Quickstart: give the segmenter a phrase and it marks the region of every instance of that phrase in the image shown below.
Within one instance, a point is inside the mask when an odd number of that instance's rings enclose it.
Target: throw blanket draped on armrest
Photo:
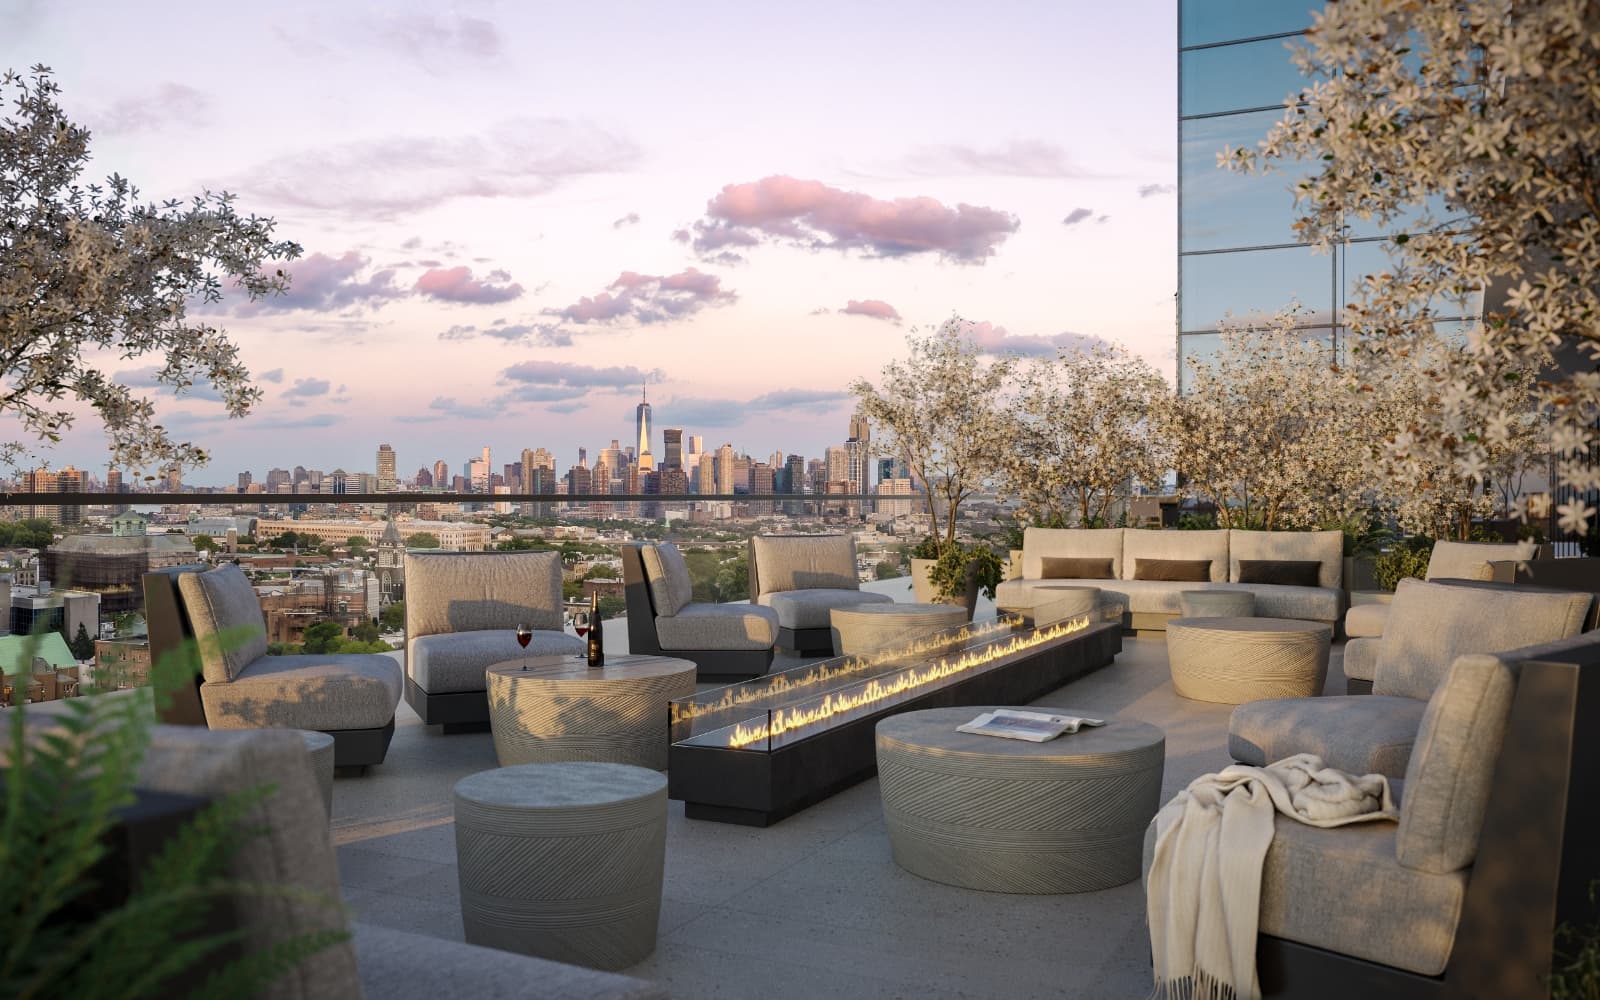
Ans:
[[[1263,863],[1273,837],[1275,812],[1311,826],[1333,827],[1370,820],[1399,820],[1387,779],[1378,773],[1356,777],[1328,767],[1316,755],[1299,754],[1260,768],[1236,764],[1198,778],[1161,809],[1156,818],[1157,839],[1147,882],[1147,908],[1154,964],[1156,998],[1260,998],[1255,962]]]

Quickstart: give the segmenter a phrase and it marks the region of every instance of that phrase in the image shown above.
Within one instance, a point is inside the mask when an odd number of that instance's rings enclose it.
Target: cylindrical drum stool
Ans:
[[[1044,627],[1064,621],[1088,617],[1092,624],[1099,624],[1102,594],[1098,586],[1050,586],[1033,588],[1031,617],[1035,628]]]
[[[1196,700],[1232,704],[1264,699],[1318,696],[1326,681],[1332,626],[1312,621],[1244,617],[1174,618],[1167,623],[1168,656],[1174,688],[1179,695]]]
[[[476,773],[457,782],[454,793],[456,836],[462,918],[467,942],[600,969],[615,970],[631,966],[654,952],[661,897],[666,833],[666,777],[651,769],[615,763],[573,762],[520,765]]]
[[[335,767],[335,749],[333,737],[325,732],[303,730],[301,732],[311,757],[312,767],[328,813],[331,818],[332,806],[332,795]]]
[[[830,617],[835,655],[858,654],[882,648],[895,643],[921,638],[941,629],[956,628],[968,622],[965,606],[931,603],[875,603],[831,610]]]
[[[896,864],[921,877],[966,888],[1013,893],[1061,893],[1100,890],[1132,881],[1140,875],[1144,830],[1159,808],[1164,759],[1164,733],[1150,724],[1120,718],[1042,743],[957,732],[957,728],[991,708],[957,707],[903,713],[881,720],[876,727],[877,758],[885,822]],[[1025,710],[1104,718],[1100,713],[1050,708]]]
[[[1226,617],[1241,618],[1254,616],[1255,611],[1255,596],[1247,591],[1211,590],[1181,591],[1179,598],[1183,617]]]

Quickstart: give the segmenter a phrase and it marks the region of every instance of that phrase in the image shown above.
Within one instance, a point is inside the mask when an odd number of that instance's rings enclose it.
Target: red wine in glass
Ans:
[[[575,612],[573,618],[574,630],[580,639],[585,637],[590,629],[589,613],[586,611]],[[577,658],[583,659],[586,654],[580,653]]]
[[[525,650],[531,640],[532,634],[532,627],[526,624],[518,624],[516,628],[516,637],[521,647]],[[523,667],[524,670],[528,669],[528,662],[525,656],[525,661]]]

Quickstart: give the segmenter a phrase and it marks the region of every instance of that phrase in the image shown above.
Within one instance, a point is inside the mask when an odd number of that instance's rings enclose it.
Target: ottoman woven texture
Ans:
[[[1328,624],[1298,620],[1241,617],[1237,618],[1177,618],[1167,623],[1167,647],[1174,689],[1183,697],[1210,702],[1233,704],[1265,699],[1317,696],[1322,692],[1327,672],[1332,631]]]
[[[964,606],[930,603],[884,603],[832,609],[830,615],[835,655],[864,653],[895,643],[920,638],[940,629],[955,628],[968,623]]]
[[[1159,808],[1165,749],[1162,730],[1142,722],[1118,719],[1040,744],[956,731],[988,708],[958,707],[904,713],[881,720],[876,729],[877,758],[885,821],[895,862],[914,874],[934,881],[980,890],[1034,894],[1092,891],[1123,884],[1139,877],[1144,830]],[[1050,708],[1034,710],[1097,717],[1095,712]]]
[[[617,970],[637,963],[654,951],[660,906],[666,831],[666,778],[653,770],[615,763],[572,762],[512,766],[470,775],[455,785],[456,839],[463,924],[467,942],[605,970]]]

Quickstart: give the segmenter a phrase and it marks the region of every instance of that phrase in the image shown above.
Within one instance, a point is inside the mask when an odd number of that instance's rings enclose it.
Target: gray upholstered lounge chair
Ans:
[[[693,601],[689,571],[681,554],[672,543],[653,544],[631,543],[623,547],[623,566],[630,652],[637,654],[657,653],[695,661],[698,677],[750,677],[765,674],[773,661],[779,621],[775,611],[749,604],[716,604]]]
[[[427,725],[442,724],[445,732],[484,730],[490,722],[484,670],[493,664],[528,655],[575,655],[583,651],[583,641],[564,633],[560,554],[552,550],[497,553],[408,553],[405,558],[406,700]],[[535,631],[526,652],[516,643],[516,625],[529,623]]]
[[[1400,823],[1367,823],[1325,830],[1275,816],[1274,837],[1263,866],[1257,968],[1263,995],[1328,1000],[1357,996],[1370,1000],[1460,997],[1545,998],[1557,925],[1592,926],[1597,911],[1588,887],[1600,865],[1600,840],[1592,834],[1600,814],[1593,767],[1600,751],[1600,634],[1590,632],[1556,642],[1502,653],[1458,656],[1424,706],[1416,747],[1396,788]],[[1154,838],[1153,823],[1146,842],[1146,870]]]
[[[354,772],[383,761],[393,733],[395,712],[401,693],[401,667],[393,658],[380,654],[319,654],[268,656],[264,618],[253,588],[237,566],[230,563],[199,573],[192,567],[147,574],[143,579],[152,661],[173,655],[188,659],[195,673],[195,687],[181,692],[163,715],[164,721],[222,729],[281,728],[323,731],[335,738],[335,767]]]
[[[859,590],[854,539],[851,535],[804,535],[800,536],[754,536],[749,541],[749,567],[751,603],[772,608],[778,616],[778,645],[803,653],[832,653],[831,610],[864,604],[893,602],[890,596]]]
[[[1376,772],[1399,778],[1405,773],[1426,704],[1456,658],[1463,654],[1496,653],[1563,639],[1578,634],[1588,621],[1594,596],[1587,593],[1506,589],[1402,580],[1391,608],[1390,623],[1382,637],[1353,639],[1345,645],[1345,671],[1358,676],[1370,663],[1374,694],[1264,700],[1246,703],[1235,709],[1229,723],[1229,751],[1236,760],[1257,766],[1301,752],[1318,754],[1332,767],[1358,774]]]
[[[1532,559],[1538,546],[1532,542],[1500,543],[1479,543],[1439,541],[1433,547],[1424,577],[1427,581],[1450,580],[1488,581],[1493,579],[1492,562],[1502,560],[1522,561]],[[1345,615],[1344,624],[1345,635],[1350,638],[1382,636],[1390,608],[1389,604],[1364,604],[1352,606]]]

